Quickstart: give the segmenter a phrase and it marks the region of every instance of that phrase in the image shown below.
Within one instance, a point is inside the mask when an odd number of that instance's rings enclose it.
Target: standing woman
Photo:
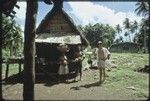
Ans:
[[[100,76],[100,84],[105,81],[106,77],[105,68],[106,68],[108,64],[108,60],[110,59],[110,52],[107,50],[108,49],[102,46],[102,42],[100,41],[98,41],[97,46],[96,52],[97,56],[97,62],[99,70]]]
[[[68,74],[67,76],[68,72],[69,74],[68,61],[66,56],[66,52],[68,52],[68,48],[67,45],[63,44],[60,44],[59,47],[61,49],[59,49],[61,52],[62,53],[60,57],[59,58],[59,64],[60,64],[59,68],[58,73],[60,77],[58,78],[62,77],[61,78],[67,77],[67,78],[64,79],[68,80]],[[60,80],[60,79],[59,78],[59,80]]]

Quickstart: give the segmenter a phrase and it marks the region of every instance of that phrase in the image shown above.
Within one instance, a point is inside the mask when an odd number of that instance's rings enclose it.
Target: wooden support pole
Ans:
[[[2,27],[2,12],[1,8],[2,10],[1,6],[2,8],[2,3],[0,3],[0,101],[2,101],[3,100],[2,95],[2,38],[3,34]]]
[[[27,2],[26,18],[25,22],[25,26],[24,39],[25,37],[24,46],[24,78],[23,85],[24,83],[23,88],[23,97],[24,101],[30,101],[34,100],[34,91],[35,75],[35,37],[36,31],[35,33],[36,29],[36,21],[38,5],[37,0],[26,0]]]
[[[21,73],[21,61],[19,64],[19,73]]]
[[[5,82],[6,82],[8,78],[9,68],[9,63],[6,63],[6,71],[5,78]]]

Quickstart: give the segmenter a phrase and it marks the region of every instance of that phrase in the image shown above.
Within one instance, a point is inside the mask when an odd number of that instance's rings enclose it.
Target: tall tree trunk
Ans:
[[[14,56],[13,55],[13,41],[11,41],[9,49],[10,51],[10,57]]]
[[[2,29],[2,11],[1,10],[2,4],[0,4],[0,101],[2,101],[2,38],[3,34]]]
[[[129,34],[129,42],[131,42],[131,36]]]
[[[26,101],[30,101],[34,100],[34,91],[35,75],[35,36],[36,20],[38,5],[37,0],[27,0],[27,8],[26,15],[25,28],[24,37],[25,35],[24,50],[24,78],[23,95],[23,99]]]
[[[131,34],[128,29],[129,41],[130,43],[131,41]]]
[[[146,41],[146,27],[144,25],[144,53],[146,53],[147,46]]]

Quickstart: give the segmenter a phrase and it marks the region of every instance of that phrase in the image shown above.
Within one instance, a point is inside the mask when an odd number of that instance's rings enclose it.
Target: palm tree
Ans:
[[[138,13],[136,14],[140,16],[141,15],[147,17],[145,16],[149,16],[149,6],[148,2],[144,2],[144,0],[138,2],[137,1],[136,6],[138,6],[135,10],[135,12]]]
[[[131,24],[130,31],[132,33],[131,35],[133,35],[133,33],[137,33],[137,29],[138,29],[138,24],[136,20],[133,22],[133,24]],[[131,23],[132,23],[132,22]],[[132,38],[133,39],[133,38]]]
[[[119,24],[117,24],[116,29],[119,36],[121,34],[119,33],[123,31],[122,30]]]
[[[119,42],[123,42],[123,37],[121,35],[119,38]]]
[[[128,32],[125,32],[124,35],[126,37],[129,35]]]
[[[127,17],[123,23],[124,27],[124,29],[128,30],[126,32],[127,37],[128,35],[129,37],[130,43],[131,41],[130,31],[131,25],[128,18]],[[128,33],[128,34],[127,35],[127,33]]]
[[[146,21],[141,21],[144,22],[141,28],[144,29],[144,53],[146,49],[146,35],[147,37],[146,33],[148,32],[149,24],[149,3],[148,2],[144,2],[144,0],[140,1],[142,2],[138,2],[137,1],[136,6],[138,6],[135,10],[135,12],[138,14],[136,15],[143,16],[145,20]]]
[[[135,20],[133,24],[133,27],[136,33],[137,33],[138,27],[138,22]]]
[[[24,83],[23,88],[23,99],[26,101],[30,101],[34,100],[34,90],[35,74],[35,38],[36,18],[38,6],[37,0],[27,0],[27,8],[26,13],[25,28],[24,37],[25,35],[24,50],[24,80],[23,85]]]
[[[139,43],[142,44],[146,49],[147,44],[145,43],[148,43],[148,27],[144,25],[147,25],[145,23],[145,19],[142,19],[141,24],[140,22],[139,28],[140,28],[138,33],[135,33],[134,40],[134,41]]]
[[[118,34],[121,32],[122,32],[121,26],[118,24],[116,27]]]
[[[144,46],[144,54],[146,52],[147,46],[148,32],[149,26],[147,26],[147,24],[145,23],[147,23],[145,19],[142,19],[141,26],[141,30],[140,30],[142,34],[143,32],[144,38],[143,37],[144,41],[143,39]]]
[[[115,41],[115,43],[119,43],[119,39],[117,38]]]
[[[138,35],[140,35],[136,33],[134,36],[133,41],[134,43],[138,43]]]

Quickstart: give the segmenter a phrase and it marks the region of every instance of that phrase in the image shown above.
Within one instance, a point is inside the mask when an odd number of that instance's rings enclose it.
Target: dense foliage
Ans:
[[[148,40],[149,26],[150,22],[149,24],[149,3],[147,2],[141,1],[143,2],[138,2],[136,3],[137,9],[136,7],[135,11],[137,14],[138,15],[143,17],[143,19],[141,21],[140,26],[139,24],[140,30],[139,28],[139,33],[136,33],[135,38],[134,36],[134,41],[140,43],[141,43],[144,48],[144,53],[149,45],[148,44]]]
[[[23,47],[23,39],[22,34],[21,36],[22,31],[19,25],[15,23],[17,22],[16,21],[12,19],[9,19],[7,16],[6,18],[3,14],[2,24],[3,28],[3,43],[2,47],[4,52],[4,57],[7,56],[16,56],[22,51]]]
[[[101,40],[102,41],[103,41],[105,47],[109,47],[114,41],[115,35],[116,32],[115,32],[114,28],[107,24],[105,24],[107,25],[98,23],[94,25],[92,25],[90,24],[85,26],[85,27],[82,28],[83,32],[84,33],[86,37],[89,41],[91,45],[92,46],[96,46],[96,43]],[[80,28],[81,30],[81,25]]]
[[[124,36],[129,38],[127,39],[131,42],[133,42],[141,44],[144,48],[145,50],[147,49],[149,45],[148,46],[148,41],[149,25],[149,6],[148,2],[141,1],[136,3],[137,8],[135,9],[135,13],[138,15],[143,17],[139,23],[136,20],[132,22],[129,18],[126,18],[123,22],[123,27],[120,27],[119,23],[117,26],[116,24],[116,28],[115,28],[119,36],[120,37],[116,39],[115,42],[116,43],[118,43],[123,42],[123,38],[124,37],[120,36],[120,32],[124,31]]]

